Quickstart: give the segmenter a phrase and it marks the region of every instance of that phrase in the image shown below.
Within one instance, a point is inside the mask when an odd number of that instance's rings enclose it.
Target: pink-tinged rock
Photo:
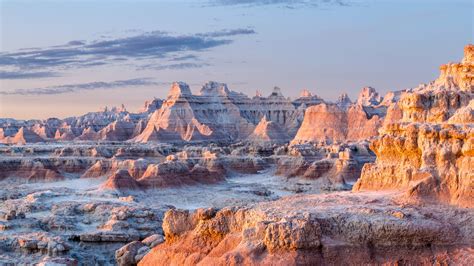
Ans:
[[[94,127],[89,127],[85,129],[80,136],[75,139],[79,140],[98,140],[100,137],[98,133],[92,128]]]
[[[375,163],[366,164],[363,169],[361,177],[354,186],[353,191],[392,189],[404,190],[409,199],[417,201],[438,201],[461,206],[472,207],[474,195],[474,175],[472,169],[474,169],[474,122],[472,110],[473,94],[470,88],[473,81],[467,77],[474,75],[472,65],[472,45],[465,48],[465,57],[462,63],[442,67],[440,77],[435,81],[404,92],[401,97],[400,101],[389,108],[389,114],[378,138],[372,141],[371,146],[377,157]]]
[[[55,134],[54,139],[59,140],[66,140],[68,141],[73,140],[77,137],[76,136],[73,132],[70,126],[65,127],[60,129],[57,129]]]
[[[257,126],[253,132],[248,138],[249,141],[254,142],[260,142],[279,143],[283,143],[287,142],[290,138],[286,132],[276,123],[272,121],[267,121],[266,116],[264,116]]]
[[[132,136],[135,129],[135,125],[132,122],[119,120],[111,123],[104,128],[97,132],[97,135],[99,135],[99,139],[102,140],[119,141],[123,141],[127,140]]]
[[[382,98],[374,88],[370,87],[363,87],[360,92],[357,100],[357,104],[364,106],[374,106],[379,104],[382,100]]]
[[[130,175],[127,170],[122,169],[115,172],[115,173],[108,177],[106,182],[101,186],[101,189],[108,190],[116,190],[120,191],[133,190],[139,190],[142,188],[139,182],[138,182],[132,177]]]
[[[346,140],[347,130],[347,113],[336,105],[323,103],[318,105],[309,107],[306,111],[303,122],[292,142],[296,143],[301,142],[310,142],[331,141],[340,142]]]
[[[414,206],[404,208],[392,202],[392,198],[386,195],[335,193],[323,195],[309,195],[291,196],[275,201],[259,203],[251,207],[227,207],[218,211],[214,209],[199,209],[194,212],[183,210],[168,210],[163,220],[163,229],[166,241],[152,249],[139,263],[139,265],[227,265],[231,264],[248,265],[296,265],[355,264],[359,265],[393,263],[400,261],[416,264],[449,260],[459,262],[462,257],[472,258],[469,252],[472,241],[471,236],[463,234],[473,225],[473,220],[468,218],[472,210],[440,206],[429,207],[425,209]]]
[[[24,127],[21,127],[17,133],[14,136],[10,137],[4,137],[2,141],[3,143],[10,144],[18,144],[23,145],[27,143],[35,143],[44,141],[44,139],[39,136],[39,135],[28,129]]]
[[[306,143],[338,143],[346,141],[355,141],[364,140],[377,135],[378,131],[382,124],[385,113],[385,107],[376,108],[373,106],[365,106],[360,103],[347,106],[342,106],[338,104],[328,104],[324,103],[318,105],[309,107],[305,112],[304,120],[295,137],[292,141],[291,144]],[[367,104],[371,104],[369,100]]]

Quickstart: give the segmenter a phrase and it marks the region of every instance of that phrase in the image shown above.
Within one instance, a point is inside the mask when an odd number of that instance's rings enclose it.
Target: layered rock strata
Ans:
[[[337,188],[348,189],[359,177],[364,164],[375,160],[375,156],[368,148],[367,143],[361,142],[359,143],[337,145],[328,145],[314,146],[306,144],[304,145],[295,145],[291,146],[285,156],[279,157],[276,161],[276,170],[275,174],[287,177],[302,177],[313,180],[318,179],[325,180],[332,189]]]
[[[465,49],[464,59],[458,64],[449,64],[441,67],[441,75],[436,81],[421,85],[417,88],[404,92],[399,102],[393,104],[390,108],[386,120],[378,138],[371,143],[371,148],[377,155],[376,162],[364,165],[361,177],[354,187],[354,191],[389,189],[406,189],[409,196],[419,200],[439,200],[446,203],[469,207],[474,206],[474,173],[474,122],[472,110],[472,100],[474,96],[473,64],[474,50],[472,45],[468,45]]]
[[[210,81],[202,87],[199,94],[193,94],[188,85],[182,82],[173,83],[166,100],[155,99],[146,102],[143,108],[137,113],[128,112],[124,106],[104,109],[98,112],[92,112],[81,116],[62,119],[52,118],[43,121],[31,120],[0,119],[0,142],[7,144],[20,144],[40,142],[105,141],[163,142],[172,143],[201,142],[214,142],[231,143],[245,140],[250,137],[279,143],[294,138],[301,126],[307,107],[311,108],[306,120],[327,131],[330,138],[336,141],[360,139],[373,135],[379,123],[379,119],[385,115],[384,105],[391,99],[383,100],[373,88],[367,87],[361,91],[357,104],[352,104],[346,94],[334,104],[329,103],[305,89],[298,98],[294,100],[284,96],[277,86],[267,98],[260,95],[250,98],[244,94],[230,90],[226,84]],[[311,137],[305,135],[307,124],[297,136],[296,140],[306,141],[314,139],[321,139],[321,132]],[[270,126],[265,137],[258,134],[263,130],[255,127],[267,120]],[[327,117],[326,121],[320,124],[313,120],[314,117],[322,118]],[[355,128],[351,134],[347,128]]]
[[[382,126],[387,110],[387,106],[397,99],[392,94],[388,94],[385,101],[372,87],[366,87],[361,90],[359,97],[356,103],[352,103],[346,95],[342,95],[336,103],[323,103],[306,108],[304,119],[296,135],[292,141],[291,144],[312,143],[339,143],[349,141],[359,141],[368,139],[378,134],[378,129]]]
[[[166,213],[163,222],[163,226],[166,242],[154,248],[140,261],[138,265],[227,265],[232,264],[255,265],[300,265],[345,264],[390,264],[402,261],[409,264],[440,263],[449,263],[460,264],[472,262],[474,258],[472,254],[473,237],[471,229],[473,225],[472,210],[468,209],[461,210],[436,206],[423,208],[417,207],[403,208],[387,199],[387,195],[375,196],[367,194],[351,195],[346,193],[323,195],[309,195],[288,197],[274,202],[262,203],[250,208],[199,209],[194,212],[179,210],[171,210]]]

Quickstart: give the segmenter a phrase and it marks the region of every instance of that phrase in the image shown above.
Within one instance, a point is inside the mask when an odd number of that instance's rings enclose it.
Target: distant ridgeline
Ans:
[[[282,143],[290,141],[294,144],[310,142],[321,143],[329,143],[364,140],[377,135],[380,128],[383,124],[399,119],[405,120],[422,116],[430,120],[442,116],[446,120],[453,115],[456,108],[468,105],[473,92],[473,45],[468,45],[465,49],[465,56],[461,63],[452,63],[441,66],[441,74],[439,78],[427,85],[422,85],[413,91],[402,91],[390,92],[382,98],[371,86],[362,89],[356,102],[352,102],[346,94],[342,94],[336,102],[328,102],[306,90],[302,91],[300,97],[294,100],[285,97],[277,86],[268,97],[263,97],[259,92],[251,98],[244,94],[230,90],[226,84],[210,81],[201,88],[199,95],[193,95],[188,85],[182,82],[173,83],[166,100],[156,99],[146,102],[143,108],[137,113],[129,113],[124,106],[88,113],[82,116],[63,119],[29,120],[0,119],[0,143],[11,144],[21,144],[48,141],[122,141],[147,142],[151,141],[175,143],[198,142],[232,142],[241,141]],[[424,90],[435,90],[448,91],[443,94],[463,94],[455,105],[450,102],[440,102],[436,104],[451,106],[445,113],[438,113],[426,110],[422,97],[402,97],[402,94],[419,94]],[[403,112],[399,111],[398,102],[401,97],[411,103],[406,103],[409,107]],[[388,109],[390,118],[385,119]]]
[[[198,95],[193,95],[188,85],[182,82],[174,82],[166,99],[154,99],[145,103],[138,113],[130,113],[123,105],[119,108],[105,108],[98,112],[92,112],[81,116],[62,119],[52,118],[44,120],[26,120],[0,119],[0,143],[13,144],[60,141],[124,141],[129,140],[139,142],[157,141],[170,143],[197,141],[230,142],[240,141],[287,142],[293,139],[301,126],[306,109],[311,106],[318,106],[327,118],[340,120],[335,123],[332,131],[344,131],[344,133],[329,135],[322,138],[312,137],[311,140],[335,141],[364,138],[368,135],[360,136],[345,133],[348,122],[355,114],[360,124],[370,123],[369,135],[376,132],[389,104],[396,100],[400,92],[390,93],[382,99],[373,88],[363,88],[357,101],[353,104],[345,93],[334,103],[328,102],[304,89],[300,97],[294,100],[285,97],[277,86],[267,98],[258,93],[251,98],[244,94],[230,90],[225,83],[210,82],[205,84]]]

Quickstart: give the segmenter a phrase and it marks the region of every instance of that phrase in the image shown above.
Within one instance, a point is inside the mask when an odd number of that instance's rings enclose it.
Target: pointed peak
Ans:
[[[270,96],[277,97],[283,97],[283,95],[281,91],[281,88],[280,88],[276,86],[273,89],[273,90]]]
[[[96,133],[96,132],[93,127],[89,127],[91,126],[87,127],[84,131],[84,133]]]
[[[174,98],[182,96],[191,96],[192,94],[189,85],[184,82],[173,82],[173,83],[170,90],[168,94],[168,98]]]
[[[376,105],[380,103],[382,99],[382,98],[375,89],[375,88],[367,86],[367,87],[362,88],[359,94],[357,101],[357,103],[362,105],[365,106]]]
[[[464,51],[464,56],[462,62],[464,64],[474,64],[474,46],[473,44],[469,44],[465,46]]]
[[[337,102],[341,102],[339,103],[346,102],[351,103],[351,99],[349,97],[347,93],[342,93],[338,98]]]
[[[117,112],[127,112],[127,110],[124,104],[123,103],[120,105],[121,106],[117,108]]]
[[[312,97],[313,95],[309,90],[305,89],[303,89],[300,94],[300,97]]]

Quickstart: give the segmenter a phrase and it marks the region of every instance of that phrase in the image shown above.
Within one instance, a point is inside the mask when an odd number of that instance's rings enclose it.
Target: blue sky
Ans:
[[[429,82],[437,76],[439,64],[461,60],[463,46],[473,42],[473,3],[469,0],[414,0],[410,1],[342,0],[273,0],[149,1],[0,1],[1,40],[0,45],[0,117],[29,118],[64,117],[96,110],[105,105],[117,105],[124,103],[130,111],[135,111],[148,99],[166,96],[170,82],[178,80],[187,82],[195,92],[209,79],[228,83],[231,89],[253,95],[257,89],[268,95],[275,84],[282,88],[285,95],[295,98],[304,87],[326,99],[334,99],[344,91],[354,99],[362,86],[371,86],[382,92],[413,87],[423,82]]]

